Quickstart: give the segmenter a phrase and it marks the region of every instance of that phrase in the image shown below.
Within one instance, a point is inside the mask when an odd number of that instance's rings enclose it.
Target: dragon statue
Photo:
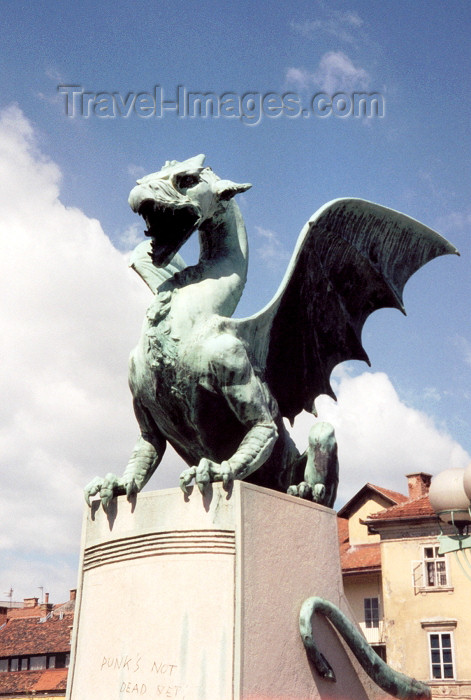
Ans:
[[[188,465],[179,479],[185,493],[194,482],[202,491],[210,482],[221,481],[227,489],[234,479],[246,479],[255,484],[308,498],[331,507],[335,499],[338,477],[337,448],[332,427],[326,423],[313,424],[306,453],[300,455],[282,419],[292,420],[304,409],[315,414],[315,398],[324,393],[335,398],[329,380],[332,369],[345,359],[369,360],[361,342],[362,327],[369,314],[382,307],[394,307],[403,311],[402,290],[409,277],[428,261],[440,255],[458,252],[449,242],[424,225],[400,213],[366,201],[349,198],[335,200],[321,207],[303,228],[282,284],[270,303],[252,318],[232,319],[246,281],[248,258],[246,229],[234,197],[251,186],[218,178],[199,155],[182,162],[168,161],[160,171],[140,179],[129,195],[130,207],[146,220],[148,240],[137,246],[130,262],[155,295],[148,309],[139,343],[130,356],[129,381],[141,434],[122,477],[112,474],[94,479],[85,489],[86,501],[98,494],[105,508],[115,495],[138,493],[154,473],[169,442]],[[198,264],[186,267],[177,251],[197,228],[201,244]]]
[[[122,477],[111,474],[93,479],[84,491],[87,502],[98,494],[105,510],[115,495],[138,493],[154,473],[169,442],[189,466],[181,473],[180,486],[187,493],[195,482],[202,492],[210,482],[221,481],[227,490],[236,478],[333,506],[338,482],[337,445],[333,429],[327,422],[316,422],[310,431],[306,453],[299,454],[282,418],[292,421],[304,409],[315,414],[315,398],[323,393],[335,397],[329,381],[331,372],[338,363],[352,359],[369,361],[361,342],[362,327],[369,314],[382,307],[403,309],[402,290],[413,272],[437,256],[458,252],[449,242],[424,225],[400,213],[366,201],[349,198],[334,200],[317,211],[302,230],[282,284],[270,303],[252,318],[232,319],[246,281],[248,257],[246,230],[234,197],[251,186],[217,178],[200,155],[182,162],[168,161],[160,171],[140,179],[128,197],[132,209],[146,220],[148,239],[135,249],[130,263],[154,293],[138,344],[130,356],[129,381],[141,434]],[[430,700],[430,687],[391,669],[378,658],[352,623],[331,602],[316,597],[305,600],[300,613],[300,633],[308,655],[320,676],[334,682],[336,674],[313,640],[313,620],[316,612],[326,616],[351,648],[365,670],[385,692],[403,700]],[[201,244],[198,264],[187,267],[177,251],[197,228]]]

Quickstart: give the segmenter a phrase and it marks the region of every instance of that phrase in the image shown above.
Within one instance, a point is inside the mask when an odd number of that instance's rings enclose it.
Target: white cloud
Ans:
[[[340,91],[349,92],[356,90],[366,90],[370,83],[370,77],[367,71],[360,67],[355,66],[349,57],[341,51],[331,51],[323,55],[315,72],[310,72],[302,68],[291,67],[287,69],[285,78],[287,83],[292,85],[299,89],[317,88],[330,95]]]
[[[56,82],[59,84],[63,84],[65,81],[63,76],[61,72],[54,66],[50,66],[46,69],[45,73],[48,78],[52,81]]]
[[[0,325],[1,364],[0,369],[0,460],[3,484],[0,493],[0,592],[12,586],[18,595],[34,595],[34,585],[44,585],[56,600],[67,595],[67,588],[75,586],[75,574],[62,591],[63,570],[76,555],[79,542],[83,487],[93,476],[111,471],[121,473],[131,452],[138,430],[132,411],[130,393],[127,387],[127,357],[138,336],[150,292],[128,267],[125,256],[113,247],[98,222],[77,209],[64,207],[59,198],[60,171],[36,146],[33,127],[15,105],[0,113],[0,292],[3,304]],[[163,467],[165,485],[176,485],[180,467]],[[46,570],[55,580],[44,580]]]
[[[256,225],[257,236],[264,242],[256,248],[256,252],[269,269],[276,272],[280,270],[284,272],[286,265],[290,258],[290,252],[283,245],[277,233],[271,230]]]
[[[132,177],[136,179],[139,179],[143,177],[147,174],[145,169],[141,165],[137,165],[133,163],[129,164],[127,170],[128,174]]]
[[[314,39],[318,33],[326,34],[346,43],[355,43],[357,32],[363,25],[363,20],[356,12],[352,11],[343,12],[337,11],[327,10],[326,17],[322,19],[308,20],[301,22],[291,22],[291,28],[305,38]]]
[[[370,80],[368,73],[363,69],[355,66],[347,55],[342,52],[328,52],[322,57],[318,68],[313,77],[314,80],[325,93],[332,94],[337,91],[348,91],[358,89],[363,90],[368,87]]]
[[[141,222],[136,222],[127,227],[122,233],[117,235],[118,242],[121,249],[126,252],[131,251],[142,241],[143,237],[143,226]]]
[[[298,89],[303,90],[308,89],[312,82],[312,74],[306,70],[301,68],[292,67],[287,69],[285,77],[286,81],[289,85],[292,85]]]
[[[432,386],[428,386],[430,387],[425,387],[423,394],[425,399],[430,402],[434,402],[436,403],[440,402],[442,397],[438,390],[434,387]]]
[[[440,231],[444,234],[455,234],[462,231],[467,232],[471,231],[471,212],[467,211],[453,211],[438,218],[436,225],[436,229]],[[431,175],[429,180],[432,180]]]
[[[406,493],[405,474],[416,471],[422,471],[433,474],[449,467],[465,467],[471,458],[447,433],[439,429],[431,418],[424,413],[406,405],[401,401],[386,374],[366,372],[354,378],[340,371],[335,388],[338,400],[337,404],[327,397],[319,397],[316,403],[320,420],[326,420],[334,425],[339,445],[340,474],[339,503],[345,502],[367,482]],[[307,442],[307,433],[315,419],[305,412],[297,420],[291,432],[300,450],[304,450]]]

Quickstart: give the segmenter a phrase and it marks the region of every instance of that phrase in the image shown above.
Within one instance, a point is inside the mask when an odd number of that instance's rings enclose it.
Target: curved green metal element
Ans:
[[[301,636],[308,655],[320,676],[327,680],[336,681],[335,673],[327,660],[319,650],[313,638],[312,629],[312,619],[314,612],[319,613],[327,617],[346,642],[365,671],[379,687],[391,695],[402,700],[426,700],[431,698],[431,691],[428,685],[394,670],[385,663],[374,651],[352,622],[332,603],[319,597],[311,597],[304,602],[301,608],[299,622]]]

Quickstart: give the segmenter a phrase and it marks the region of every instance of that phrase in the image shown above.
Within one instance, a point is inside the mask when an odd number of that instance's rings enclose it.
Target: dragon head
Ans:
[[[148,175],[137,181],[137,185],[131,190],[128,201],[133,211],[142,216],[146,222],[147,228],[145,234],[152,239],[152,262],[159,267],[167,265],[171,259],[193,232],[216,214],[222,202],[229,200],[235,195],[249,189],[250,184],[239,184],[226,180],[222,180],[208,167],[204,167],[205,156],[201,154],[181,162],[168,160],[160,171]]]

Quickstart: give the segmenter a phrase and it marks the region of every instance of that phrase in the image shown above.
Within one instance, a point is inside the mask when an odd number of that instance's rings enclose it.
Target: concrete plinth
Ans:
[[[319,647],[335,670],[337,683],[321,680],[308,660],[298,630],[299,611],[304,600],[314,594],[328,599],[349,614],[342,585],[335,513],[326,508],[243,482],[236,482],[230,496],[217,484],[203,497],[196,488],[188,499],[177,489],[140,494],[133,503],[120,496],[107,514],[96,505],[85,514],[78,596],[67,700],[123,700],[129,698],[193,700],[284,700],[326,698],[365,700],[383,694],[368,680],[327,622],[320,617],[316,634]]]

